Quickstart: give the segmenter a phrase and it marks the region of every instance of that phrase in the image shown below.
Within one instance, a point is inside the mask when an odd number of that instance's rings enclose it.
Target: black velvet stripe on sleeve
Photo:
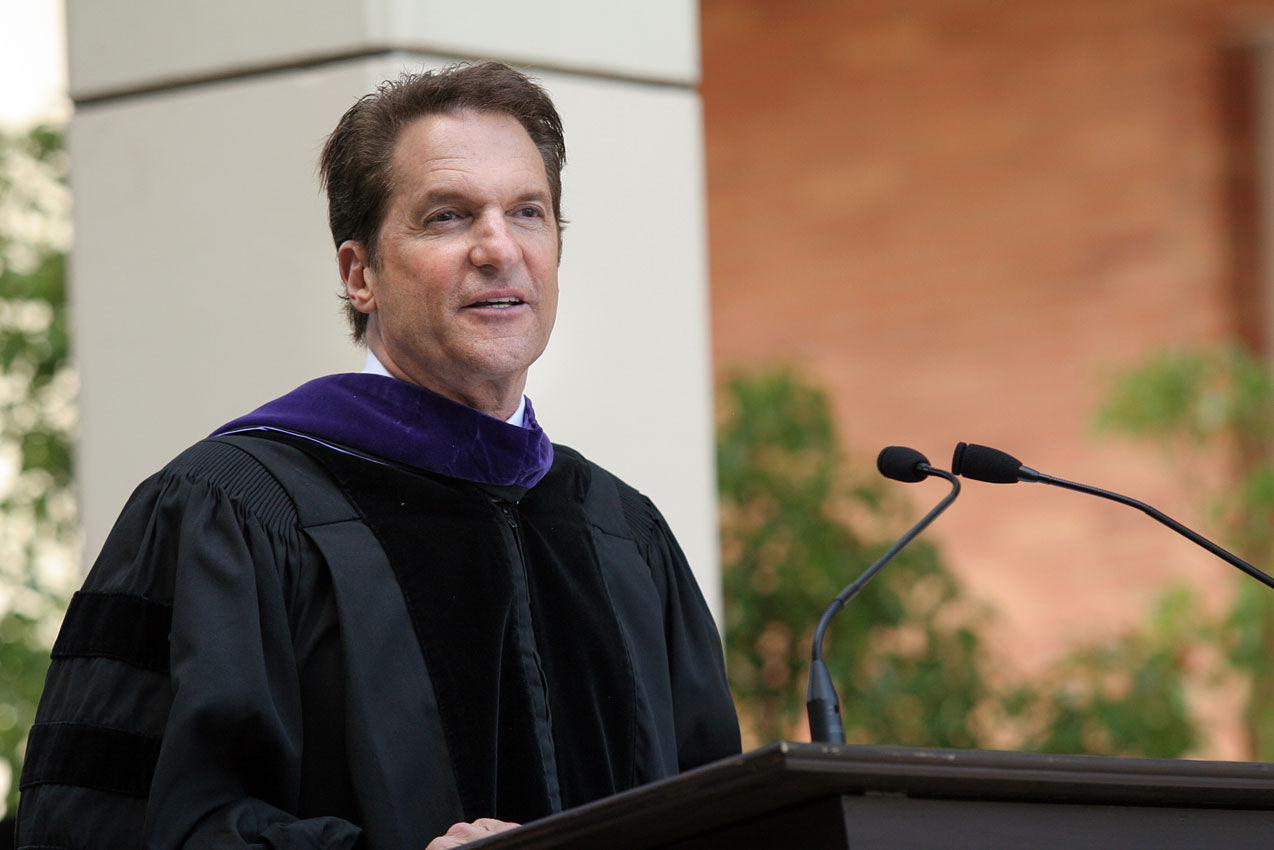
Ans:
[[[46,784],[54,784],[85,787],[136,797],[145,797],[149,791],[160,748],[160,738],[141,734],[76,723],[35,724],[30,731],[28,757],[22,772],[21,789]]]
[[[169,668],[169,636],[172,616],[170,606],[134,595],[80,591],[73,596],[61,630],[52,652],[52,658],[91,657],[109,658],[146,669],[166,673]]]

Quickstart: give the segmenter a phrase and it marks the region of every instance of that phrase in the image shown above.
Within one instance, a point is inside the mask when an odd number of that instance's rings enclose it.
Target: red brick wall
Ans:
[[[1274,2],[1238,4],[1203,0],[926,0],[859,2],[702,0],[703,78],[707,147],[714,348],[718,373],[773,358],[802,364],[832,392],[848,447],[863,467],[884,444],[912,445],[943,467],[959,439],[1009,449],[1033,468],[1139,496],[1189,523],[1201,522],[1172,469],[1144,445],[1094,434],[1089,422],[1110,370],[1159,347],[1217,339],[1238,329],[1236,222],[1226,179],[1235,169],[1224,50],[1267,22]],[[1168,582],[1185,578],[1219,605],[1237,578],[1233,570],[1135,511],[1046,487],[971,485],[934,530],[966,585],[1001,611],[995,640],[1028,667],[1079,641],[1110,635],[1142,617]],[[933,482],[911,492],[917,508],[935,502],[945,487]]]

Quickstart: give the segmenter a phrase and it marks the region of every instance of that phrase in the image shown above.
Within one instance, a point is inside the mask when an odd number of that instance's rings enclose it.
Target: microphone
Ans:
[[[845,735],[838,696],[822,655],[823,638],[832,618],[890,561],[954,501],[960,490],[960,483],[952,473],[932,467],[922,453],[906,447],[891,446],[881,450],[877,460],[877,468],[885,477],[907,483],[919,482],[930,476],[945,478],[952,486],[951,492],[836,597],[821,617],[812,638],[811,663],[807,693],[807,713],[813,743],[845,744]]]
[[[989,447],[961,442],[955,448],[951,470],[962,477],[993,483],[1015,483],[1022,481],[1047,484],[1095,496],[1134,507],[1267,586],[1274,588],[1274,578],[1158,510],[1136,499],[1094,487],[1053,477],[1025,466],[1013,456]]]
[[[877,469],[885,477],[905,483],[914,483],[924,480],[932,469],[928,464],[927,458],[920,452],[907,447],[891,446],[881,451],[877,459]]]

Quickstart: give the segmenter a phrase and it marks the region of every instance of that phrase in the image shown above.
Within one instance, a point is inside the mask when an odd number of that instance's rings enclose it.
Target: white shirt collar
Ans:
[[[368,349],[366,362],[362,372],[366,374],[373,374],[388,377],[393,377],[370,349]],[[522,395],[516,411],[505,422],[520,427],[525,427],[526,396]]]

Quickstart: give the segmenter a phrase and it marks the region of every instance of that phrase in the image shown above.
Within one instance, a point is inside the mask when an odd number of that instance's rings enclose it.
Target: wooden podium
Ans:
[[[1187,848],[1274,849],[1274,764],[1237,763],[790,743],[779,743],[537,821],[505,834],[466,846],[479,850],[726,850],[865,850],[1051,848],[1114,850]]]

